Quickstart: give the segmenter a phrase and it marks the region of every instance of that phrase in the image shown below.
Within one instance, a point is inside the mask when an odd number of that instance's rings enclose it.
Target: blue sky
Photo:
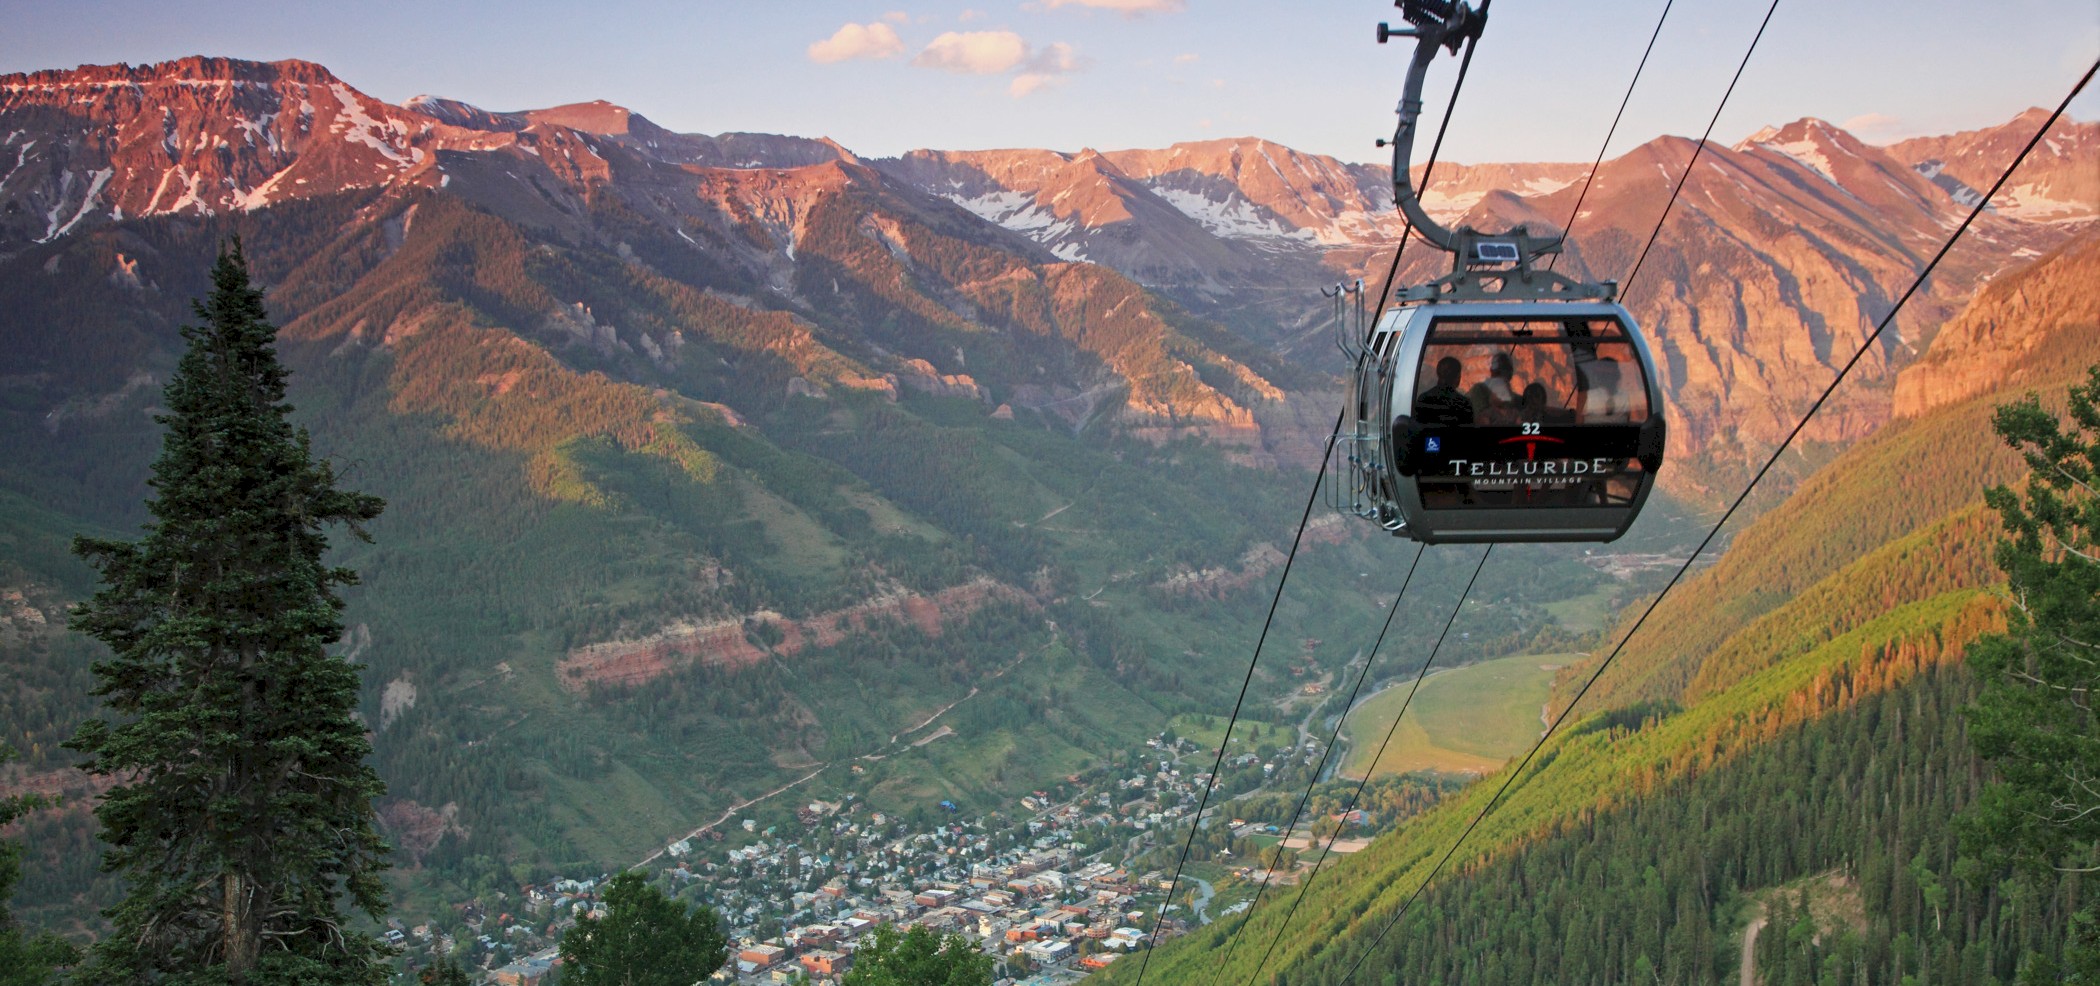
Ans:
[[[1375,25],[1399,12],[1373,0],[729,0],[476,3],[132,0],[0,0],[0,72],[207,54],[320,61],[360,89],[391,102],[427,92],[504,110],[608,98],[675,130],[711,133],[739,130],[831,137],[869,157],[920,147],[1114,149],[1247,134],[1348,160],[1381,160],[1372,139],[1390,132],[1407,48],[1374,43]],[[2090,0],[2003,0],[1985,5],[1938,0],[1783,1],[1714,136],[1730,143],[1763,125],[1818,115],[1876,141],[1992,125],[2031,105],[2053,105],[2100,52],[2100,4]],[[1660,0],[1498,0],[1453,124],[1447,160],[1587,160],[1595,151],[1664,2]],[[1613,152],[1661,133],[1699,134],[1765,11],[1758,0],[1677,0]],[[1445,58],[1430,83],[1432,115],[1442,106],[1457,60]],[[2100,118],[2100,92],[2089,91],[2073,109],[2079,119]]]

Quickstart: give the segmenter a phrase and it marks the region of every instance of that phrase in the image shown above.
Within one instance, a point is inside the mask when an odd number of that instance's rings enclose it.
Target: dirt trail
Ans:
[[[1760,904],[1757,914],[1751,920],[1744,933],[1740,964],[1740,986],[1756,986],[1757,982],[1754,965],[1754,950],[1757,937],[1767,922]]]

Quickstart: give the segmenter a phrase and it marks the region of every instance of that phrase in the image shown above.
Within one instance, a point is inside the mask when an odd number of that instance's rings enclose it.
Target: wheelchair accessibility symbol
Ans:
[[[1440,438],[1431,436],[1426,439],[1425,447],[1425,451],[1429,453],[1439,453],[1441,450],[1441,443]]]

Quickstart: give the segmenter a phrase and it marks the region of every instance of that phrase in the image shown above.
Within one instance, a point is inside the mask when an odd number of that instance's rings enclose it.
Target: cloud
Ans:
[[[1060,84],[1063,76],[1084,69],[1087,63],[1069,43],[1058,42],[1046,46],[1029,57],[1022,67],[1022,73],[1015,78],[1009,88],[1010,95],[1018,99],[1044,88]]]
[[[1077,71],[1085,66],[1070,44],[1059,42],[1050,44],[1030,57],[1024,67],[1024,71],[1035,74],[1059,75]]]
[[[958,16],[958,22],[967,23],[983,19],[987,16],[983,11],[972,8],[965,8]]]
[[[1190,64],[1199,60],[1199,55],[1192,53],[1184,53],[1176,56],[1173,60],[1175,64]]]
[[[910,17],[905,11],[890,11],[883,15],[882,20],[890,23],[899,24],[908,24],[910,21]]]
[[[998,74],[1012,69],[1028,57],[1029,49],[1020,36],[1011,31],[959,32],[950,31],[938,36],[912,60],[912,65],[968,74]]]
[[[1024,73],[1015,77],[1009,87],[1009,92],[1012,97],[1018,99],[1026,96],[1043,88],[1056,85],[1062,80],[1057,76],[1040,73]]]
[[[1066,6],[1075,6],[1121,12],[1127,17],[1134,17],[1149,13],[1177,13],[1186,10],[1186,0],[1044,0],[1048,7],[1053,9]]]
[[[902,40],[888,23],[876,22],[864,25],[849,23],[843,26],[828,39],[811,44],[806,51],[812,61],[826,64],[855,59],[884,59],[900,55],[904,49]]]
[[[1843,129],[1861,138],[1871,140],[1892,136],[1901,132],[1905,123],[1899,118],[1881,113],[1871,112],[1847,119],[1840,124]]]

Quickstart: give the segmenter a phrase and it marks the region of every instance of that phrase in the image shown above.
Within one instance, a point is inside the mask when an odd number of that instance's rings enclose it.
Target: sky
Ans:
[[[1353,162],[1386,160],[1373,141],[1390,133],[1411,42],[1375,43],[1378,22],[1401,23],[1397,8],[1371,0],[593,0],[373,0],[355,5],[313,0],[0,0],[0,73],[118,62],[146,63],[195,54],[321,62],[356,88],[389,102],[429,93],[504,111],[605,98],[678,132],[752,131],[832,138],[865,157],[893,156],[911,149],[1162,147],[1175,142],[1250,135]],[[1873,143],[1996,125],[2030,106],[2053,107],[2100,54],[2100,3],[2095,0],[1782,0],[1713,134],[1731,144],[1761,127],[1813,115],[1844,126]],[[1587,161],[1596,154],[1665,0],[1498,0],[1452,120],[1446,161]],[[1665,133],[1697,137],[1705,128],[1768,7],[1756,0],[1674,0],[1611,154]],[[1444,56],[1429,77],[1425,126],[1433,128],[1449,95],[1458,59]],[[2100,119],[2100,85],[2072,105],[2077,119]]]

